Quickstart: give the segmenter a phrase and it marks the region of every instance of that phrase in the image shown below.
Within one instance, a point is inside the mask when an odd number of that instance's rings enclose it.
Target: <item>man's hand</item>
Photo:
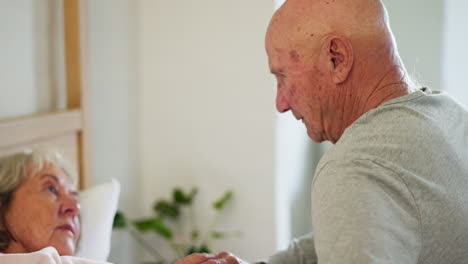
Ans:
[[[213,254],[206,254],[196,253],[188,256],[177,262],[175,263],[178,264],[248,264],[248,263],[240,259],[228,252],[219,252],[221,253]]]

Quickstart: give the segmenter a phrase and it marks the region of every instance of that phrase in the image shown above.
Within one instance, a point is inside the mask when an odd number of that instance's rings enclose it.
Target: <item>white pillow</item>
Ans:
[[[81,219],[81,237],[76,254],[77,257],[81,257],[98,261],[106,261],[109,255],[112,227],[114,216],[117,209],[118,200],[120,192],[120,185],[118,181],[113,178],[110,182],[94,186],[86,189],[79,194],[79,198],[81,207],[81,211],[80,215]]]

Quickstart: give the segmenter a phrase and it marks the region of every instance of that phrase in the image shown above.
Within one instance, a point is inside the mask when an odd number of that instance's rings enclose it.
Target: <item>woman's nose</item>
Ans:
[[[78,202],[75,198],[70,197],[66,197],[68,198],[65,198],[61,206],[60,212],[61,214],[74,217],[74,216],[78,215],[78,214],[80,210],[80,206]]]

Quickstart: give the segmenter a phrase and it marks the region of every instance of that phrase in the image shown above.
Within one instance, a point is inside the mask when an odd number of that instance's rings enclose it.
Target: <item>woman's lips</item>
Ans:
[[[72,225],[68,224],[67,224],[65,225],[64,225],[57,227],[57,229],[62,230],[69,231],[73,236],[75,233],[75,229]]]

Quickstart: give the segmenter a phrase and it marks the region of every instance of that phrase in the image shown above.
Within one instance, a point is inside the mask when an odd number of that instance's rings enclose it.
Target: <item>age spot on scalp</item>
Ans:
[[[296,62],[298,62],[300,60],[300,56],[298,52],[294,50],[293,50],[289,52],[289,56],[291,61]]]

